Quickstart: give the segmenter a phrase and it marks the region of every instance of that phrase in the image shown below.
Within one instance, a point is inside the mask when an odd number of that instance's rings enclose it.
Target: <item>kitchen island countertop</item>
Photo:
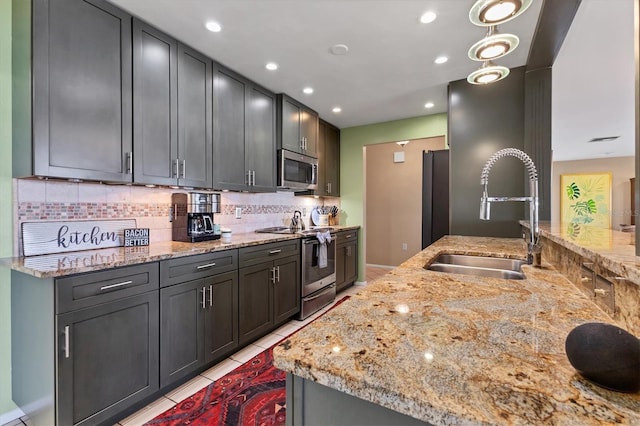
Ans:
[[[151,242],[149,246],[131,247],[127,248],[123,247],[110,248],[34,256],[0,259],[0,265],[39,278],[59,277],[74,274],[99,271],[106,269],[157,261],[240,248],[301,238],[299,234],[275,234],[248,232],[246,233],[233,233],[231,241],[225,241],[221,239],[196,243],[169,241],[159,242]],[[340,231],[358,229],[360,226],[332,226],[333,230]]]
[[[546,263],[543,268],[523,267],[526,280],[509,280],[434,272],[424,269],[440,252],[525,258],[525,245],[521,239],[449,236],[440,240],[379,279],[369,284],[352,297],[289,338],[274,349],[274,363],[279,368],[300,377],[432,424],[640,424],[640,394],[626,394],[605,390],[590,383],[578,375],[568,361],[564,349],[564,340],[571,329],[585,322],[614,322],[561,274]]]

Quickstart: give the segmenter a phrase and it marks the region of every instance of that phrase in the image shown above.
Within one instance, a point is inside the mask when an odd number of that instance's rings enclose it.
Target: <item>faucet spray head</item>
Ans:
[[[486,220],[484,221],[490,220],[490,203],[484,195],[481,199],[480,210],[480,220]]]

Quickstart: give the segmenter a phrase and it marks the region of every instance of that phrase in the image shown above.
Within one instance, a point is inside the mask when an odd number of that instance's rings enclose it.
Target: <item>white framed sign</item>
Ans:
[[[26,222],[22,224],[23,255],[28,256],[115,247],[124,246],[124,229],[136,227],[136,219],[128,219],[124,220],[98,220],[51,222]]]

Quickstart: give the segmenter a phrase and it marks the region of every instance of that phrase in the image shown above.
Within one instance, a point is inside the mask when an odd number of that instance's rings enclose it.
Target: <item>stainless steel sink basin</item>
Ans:
[[[426,269],[442,272],[508,279],[524,279],[525,277],[521,268],[525,262],[521,260],[481,256],[461,255],[451,254],[442,254],[437,257],[434,260]]]

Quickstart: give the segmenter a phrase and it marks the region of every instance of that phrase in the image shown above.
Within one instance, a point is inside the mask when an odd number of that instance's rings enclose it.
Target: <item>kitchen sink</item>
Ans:
[[[441,272],[462,274],[489,277],[508,279],[524,279],[526,278],[522,271],[522,266],[526,262],[516,259],[511,259],[482,256],[447,254],[441,254],[429,265],[425,269]]]

